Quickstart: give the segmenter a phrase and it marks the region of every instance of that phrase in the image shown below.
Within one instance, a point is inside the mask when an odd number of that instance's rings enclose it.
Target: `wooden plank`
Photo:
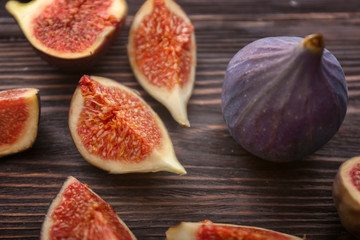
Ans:
[[[0,0],[0,89],[7,89],[26,86],[40,88],[42,110],[38,138],[33,148],[25,152],[0,159],[0,239],[38,239],[42,222],[51,200],[55,197],[66,177],[71,175],[86,183],[103,198],[110,203],[139,239],[165,239],[165,230],[181,221],[198,221],[209,219],[215,222],[249,225],[267,228],[313,239],[352,239],[342,226],[332,200],[332,185],[337,169],[343,161],[360,153],[360,30],[360,5],[358,0],[339,1],[333,0],[272,1],[258,0],[186,0],[178,1],[189,15],[196,29],[198,56],[195,88],[188,107],[191,128],[183,128],[173,120],[167,110],[147,94],[136,81],[129,65],[126,52],[127,36],[134,15],[143,1],[137,0],[128,1],[129,13],[125,29],[98,64],[88,73],[112,78],[139,91],[164,121],[174,145],[177,156],[187,170],[188,175],[178,176],[168,173],[112,175],[93,167],[81,157],[71,139],[67,123],[69,104],[78,81],[83,73],[66,73],[51,67],[38,56],[24,37],[16,23],[4,9],[5,0]],[[304,160],[292,163],[278,164],[261,160],[252,156],[235,143],[229,134],[221,113],[221,88],[228,61],[238,50],[250,42],[263,37],[284,35],[302,36],[319,31],[324,34],[327,48],[338,58],[345,72],[349,90],[349,103],[347,116],[338,133],[321,149]]]

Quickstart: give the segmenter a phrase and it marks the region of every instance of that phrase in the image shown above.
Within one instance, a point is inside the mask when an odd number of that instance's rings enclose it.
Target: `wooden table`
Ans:
[[[4,9],[5,0],[0,0],[0,88],[34,87],[40,89],[41,101],[41,117],[38,137],[33,148],[25,152],[0,159],[0,239],[38,239],[42,222],[51,201],[56,195],[67,176],[71,175],[86,183],[104,199],[110,203],[139,239],[165,239],[165,230],[181,221],[199,221],[207,219],[217,222],[250,225],[267,228],[315,240],[352,239],[340,223],[332,198],[332,183],[338,168],[342,162],[360,153],[360,0],[339,1],[335,0],[286,0],[278,1],[254,0],[183,0],[179,2],[192,20],[196,30],[198,53],[196,83],[188,108],[191,128],[184,128],[175,123],[166,109],[147,94],[136,81],[129,65],[126,50],[128,30],[134,15],[143,1],[137,0],[128,0],[129,12],[126,27],[107,53],[94,68],[86,73],[112,78],[139,91],[164,121],[174,145],[178,158],[188,171],[188,175],[178,176],[167,172],[144,174],[111,175],[90,165],[81,157],[71,139],[67,122],[70,100],[82,73],[72,74],[60,71],[50,66],[37,56],[13,19]],[[282,164],[264,161],[253,157],[236,144],[229,134],[221,113],[221,88],[226,67],[229,60],[240,48],[259,38],[278,35],[303,36],[317,32],[324,33],[327,48],[338,58],[345,72],[349,90],[349,101],[347,115],[338,133],[321,149],[302,161]]]

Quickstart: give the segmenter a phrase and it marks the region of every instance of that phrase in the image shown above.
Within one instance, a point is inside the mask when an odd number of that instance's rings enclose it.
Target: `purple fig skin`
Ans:
[[[222,112],[230,133],[233,137],[244,149],[261,158],[267,160],[284,162],[298,160],[316,151],[331,139],[338,130],[344,119],[347,107],[348,93],[344,72],[336,58],[326,49],[321,46],[317,48],[311,48],[301,44],[304,38],[294,37],[268,37],[253,42],[241,49],[231,60],[228,65],[223,85],[222,98]]]
[[[350,171],[357,167],[358,169],[360,166],[360,156],[354,157],[344,162],[340,167],[336,175],[333,186],[333,199],[340,218],[342,224],[346,230],[352,234],[358,239],[360,239],[360,193],[352,181],[350,174]],[[359,171],[358,174],[359,177]]]

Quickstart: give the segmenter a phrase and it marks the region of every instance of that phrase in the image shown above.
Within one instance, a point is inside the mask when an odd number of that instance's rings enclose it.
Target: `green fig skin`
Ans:
[[[316,151],[331,139],[338,130],[343,121],[346,114],[348,96],[348,92],[344,73],[340,64],[332,53],[324,48],[322,35],[318,34],[304,38],[294,37],[270,37],[257,40],[244,47],[229,62],[225,76],[222,92],[222,112],[230,133],[236,141],[246,150],[260,158],[267,160],[284,162],[298,160]]]

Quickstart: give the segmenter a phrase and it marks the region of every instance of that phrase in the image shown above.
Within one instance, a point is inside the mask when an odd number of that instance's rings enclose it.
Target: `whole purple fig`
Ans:
[[[333,183],[333,199],[340,218],[341,222],[345,229],[354,235],[358,239],[360,239],[360,155],[355,157],[351,158],[344,162],[342,164],[339,168]]]
[[[317,150],[330,140],[338,130],[344,119],[346,113],[348,96],[345,76],[341,66],[333,54],[324,48],[324,42],[322,34],[314,34],[304,38],[294,37],[270,37],[257,40],[242,48],[231,60],[228,65],[223,85],[222,96],[222,107],[223,115],[231,135],[247,151],[263,159],[275,161],[291,161],[301,159]]]

